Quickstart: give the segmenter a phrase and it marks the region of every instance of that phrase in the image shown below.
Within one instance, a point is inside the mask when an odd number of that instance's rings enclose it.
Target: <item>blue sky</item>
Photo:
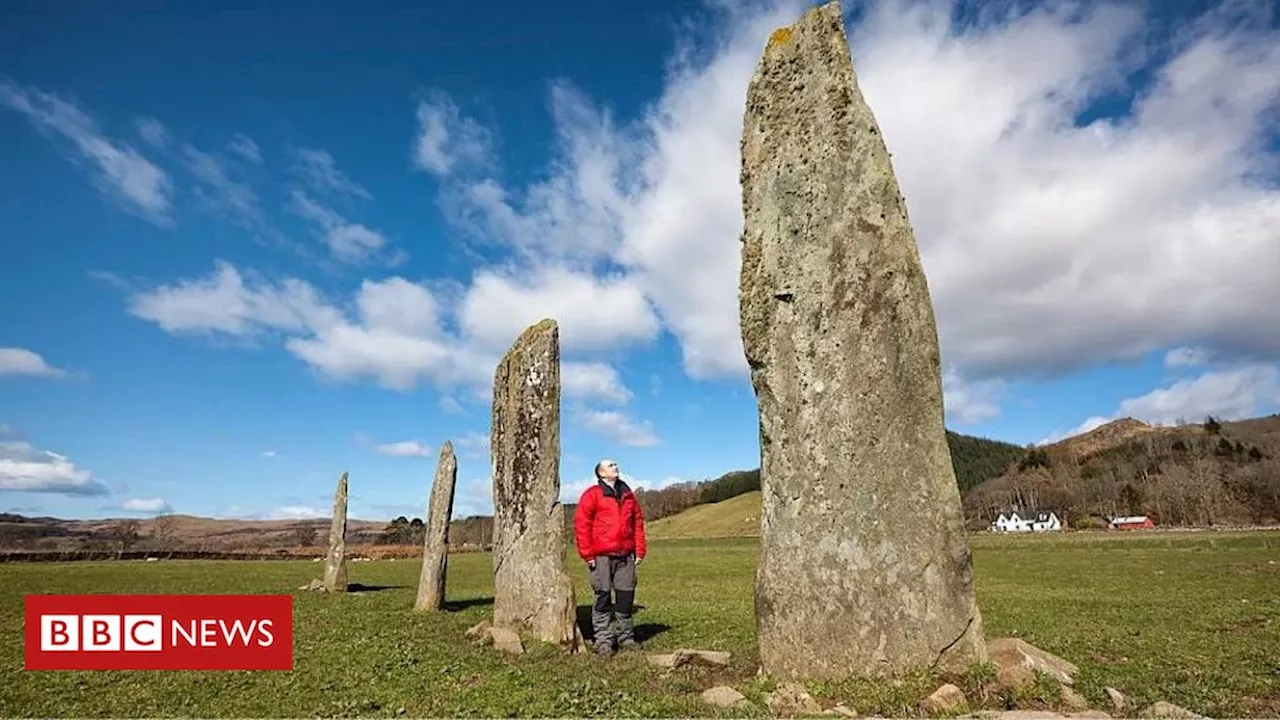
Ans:
[[[577,497],[599,457],[615,457],[636,485],[652,487],[757,465],[757,420],[737,330],[738,143],[746,84],[770,30],[793,21],[809,3],[565,2],[425,8],[415,3],[273,3],[260,10],[156,9],[126,3],[0,4],[0,273],[0,509],[67,517],[140,516],[169,511],[223,517],[308,517],[326,514],[338,474],[349,470],[354,518],[422,515],[440,443],[452,439],[460,455],[457,514],[488,512],[488,390],[496,360],[523,327],[547,315],[560,321],[565,356],[562,479],[566,499]],[[1280,411],[1280,187],[1277,182],[1280,50],[1275,3],[1184,4],[986,5],[981,14],[944,2],[845,3],[858,81],[884,129],[921,247],[940,324],[949,428],[1023,444],[1052,440],[1126,414],[1156,424]]]

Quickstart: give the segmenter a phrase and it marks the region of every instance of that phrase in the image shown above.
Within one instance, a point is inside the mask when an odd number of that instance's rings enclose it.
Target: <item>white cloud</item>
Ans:
[[[99,190],[119,201],[124,209],[161,226],[169,226],[172,221],[169,214],[172,184],[167,174],[128,144],[114,142],[101,133],[92,119],[75,105],[55,95],[34,89],[24,89],[0,77],[0,104],[26,116],[34,126],[44,133],[52,132],[71,142],[77,152],[76,162],[87,161],[93,168],[93,183]]]
[[[353,301],[354,316],[327,300],[310,284],[292,277],[274,283],[242,274],[228,263],[218,261],[210,277],[186,280],[136,293],[129,299],[129,312],[172,333],[209,334],[248,337],[274,332],[280,334],[285,348],[326,378],[348,381],[369,378],[386,388],[407,391],[425,380],[443,388],[462,386],[482,397],[490,391],[493,372],[501,353],[483,349],[447,330],[448,308],[427,287],[396,276],[382,281],[364,280]],[[566,361],[563,366],[564,395],[572,399],[623,402],[631,396],[612,367],[599,363]]]
[[[597,362],[570,362],[562,362],[561,382],[564,395],[572,399],[593,399],[616,404],[627,404],[634,395],[624,384],[619,374],[612,366]]]
[[[41,377],[63,377],[67,375],[66,371],[52,366],[39,354],[28,349],[16,347],[0,347],[0,376],[7,375],[23,375]]]
[[[1250,364],[1229,369],[1206,372],[1197,377],[1178,381],[1168,387],[1155,390],[1139,397],[1127,399],[1120,403],[1117,416],[1129,416],[1154,424],[1171,424],[1180,420],[1199,422],[1209,415],[1228,420],[1242,419],[1262,414],[1262,409],[1280,404],[1280,372],[1274,364]]]
[[[336,161],[328,151],[320,149],[302,148],[297,151],[298,159],[298,170],[308,184],[317,191],[334,193],[368,199],[372,197],[366,189],[352,181],[337,165]]]
[[[584,409],[575,413],[576,420],[585,428],[606,437],[612,441],[621,445],[633,447],[650,447],[660,443],[649,421],[638,422],[621,412]]]
[[[1280,266],[1280,190],[1269,184],[1278,154],[1266,142],[1280,93],[1280,40],[1261,15],[1236,23],[1218,13],[1180,31],[1169,62],[1151,66],[1156,83],[1136,94],[1132,118],[1103,117],[1078,127],[1075,119],[1087,106],[1119,89],[1137,60],[1154,61],[1158,54],[1132,52],[1146,24],[1134,6],[1102,5],[1084,12],[1072,4],[1057,4],[1006,16],[990,10],[981,26],[955,31],[951,3],[888,2],[870,4],[851,42],[861,86],[883,129],[920,243],[937,311],[943,356],[969,384],[1053,374],[1175,345],[1201,345],[1222,353],[1280,354],[1280,327],[1268,319],[1280,302],[1274,268]],[[621,267],[680,341],[686,373],[696,378],[744,374],[736,301],[741,221],[738,148],[747,85],[770,31],[799,17],[796,3],[781,7],[728,9],[728,24],[710,52],[683,52],[670,64],[665,92],[638,122],[623,126],[572,89],[558,84],[550,96],[559,152],[546,178],[526,188],[508,187],[493,178],[465,179],[442,192],[451,217],[462,229],[517,250],[533,271],[562,259],[577,268]],[[998,383],[976,405],[955,401],[961,417],[992,417]],[[557,297],[591,297],[589,283]]]
[[[349,221],[334,211],[314,200],[300,190],[295,190],[292,195],[291,209],[298,214],[316,224],[321,231],[323,240],[335,258],[345,263],[356,264],[366,262],[387,245],[387,239],[380,233],[362,224]]]
[[[165,499],[161,498],[129,498],[123,503],[122,508],[127,511],[132,512],[154,514],[158,514],[170,512],[171,508]]]
[[[1271,364],[1250,363],[1224,369],[1205,372],[1195,377],[1180,380],[1166,387],[1153,390],[1143,395],[1123,400],[1112,415],[1091,417],[1075,429],[1062,433],[1054,433],[1038,444],[1045,444],[1083,433],[1120,418],[1129,417],[1154,425],[1172,425],[1185,422],[1196,423],[1211,415],[1222,420],[1240,420],[1265,414],[1280,405],[1280,368]]]
[[[1208,349],[1183,347],[1173,349],[1167,352],[1164,362],[1165,366],[1172,368],[1197,366],[1207,364],[1212,358],[1212,354]]]
[[[555,318],[560,325],[560,341],[565,351],[610,349],[654,339],[660,329],[658,320],[637,283],[625,278],[599,278],[557,267],[541,269],[529,276],[500,274],[488,269],[477,273],[462,304],[461,321],[464,331],[483,346],[492,349],[504,349],[527,327],[545,317]]]
[[[0,491],[40,492],[73,495],[103,495],[109,493],[109,489],[94,477],[90,471],[76,466],[68,457],[52,452],[35,448],[26,442],[4,441],[0,443]]]
[[[215,261],[215,269],[208,279],[186,280],[134,294],[129,301],[129,313],[152,322],[171,333],[223,333],[235,336],[251,335],[263,329],[294,331],[327,326],[339,322],[340,315],[337,310],[326,305],[315,289],[307,283],[291,278],[270,287],[252,276],[246,278],[234,266],[222,261]]]
[[[479,124],[469,119],[461,117],[455,104],[446,96],[440,93],[432,93],[431,97],[420,102],[417,109],[418,133],[414,146],[413,160],[418,168],[440,175],[447,175],[459,167],[469,164],[484,164],[489,158],[491,138],[489,132]]]
[[[1000,413],[998,401],[1005,391],[1005,383],[998,379],[993,379],[971,382],[965,380],[952,368],[948,368],[942,374],[942,386],[944,394],[944,404],[947,416],[963,424],[976,424],[998,417]]]
[[[331,511],[308,506],[296,505],[290,505],[277,508],[268,513],[268,518],[275,520],[297,520],[327,518],[332,516]]]
[[[430,457],[431,453],[431,449],[422,442],[414,440],[404,441],[377,445],[375,449],[378,453],[393,457]]]
[[[262,456],[266,458],[273,458],[277,456],[276,451],[272,450],[265,450],[261,452]]]
[[[228,144],[227,149],[239,156],[243,159],[253,163],[261,163],[262,159],[260,149],[256,142],[252,138],[240,133],[236,133],[232,137]]]

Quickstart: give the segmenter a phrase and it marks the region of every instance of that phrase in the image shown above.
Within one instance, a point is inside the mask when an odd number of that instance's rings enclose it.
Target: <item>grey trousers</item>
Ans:
[[[634,625],[632,617],[637,580],[634,555],[620,557],[602,556],[596,558],[594,568],[590,570],[590,584],[595,596],[592,611],[592,622],[596,646],[610,645],[616,640],[619,644],[634,640]],[[617,617],[617,633],[613,631],[612,622]]]

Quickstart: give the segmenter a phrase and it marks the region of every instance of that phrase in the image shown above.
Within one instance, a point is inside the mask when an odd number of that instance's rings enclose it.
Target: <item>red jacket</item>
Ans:
[[[631,489],[620,478],[610,490],[602,480],[582,493],[575,512],[574,523],[577,552],[586,562],[598,556],[635,554],[639,558],[645,557],[647,548],[643,513]]]

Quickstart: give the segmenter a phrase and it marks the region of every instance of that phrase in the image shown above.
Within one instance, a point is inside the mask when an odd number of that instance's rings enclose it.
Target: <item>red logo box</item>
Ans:
[[[291,595],[25,595],[25,669],[30,670],[293,670],[293,600]]]

